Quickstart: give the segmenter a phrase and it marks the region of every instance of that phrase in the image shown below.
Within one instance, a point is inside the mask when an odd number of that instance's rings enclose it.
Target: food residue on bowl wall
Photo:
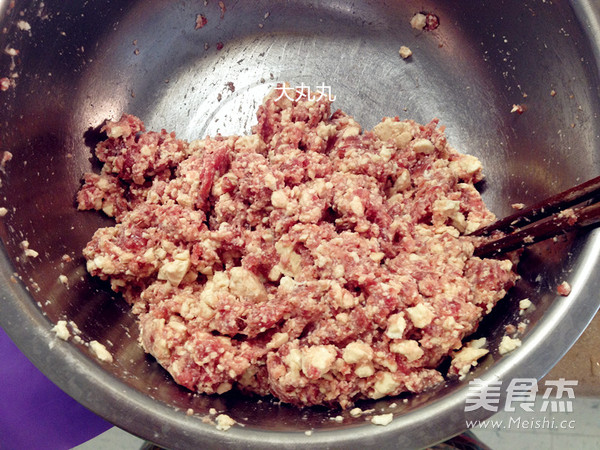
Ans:
[[[385,426],[390,424],[392,422],[393,418],[393,413],[386,413],[388,414],[384,414],[376,415],[371,418],[371,422],[375,425]]]
[[[557,289],[557,293],[562,296],[568,296],[571,292],[571,288],[570,284],[566,281],[564,281],[558,285]]]
[[[522,342],[519,338],[511,338],[510,336],[504,335],[498,348],[499,355],[504,355],[512,351],[521,346]]]
[[[426,12],[419,12],[412,17],[410,21],[412,28],[419,30],[428,31],[432,31],[438,28],[440,23],[438,16],[432,13]]]
[[[103,362],[109,362],[109,363],[113,362],[113,358],[111,354],[104,345],[95,340],[89,341],[89,346],[92,351],[99,360]]]
[[[51,330],[51,331],[55,332],[57,337],[62,340],[67,341],[71,336],[69,331],[67,327],[67,321],[65,320],[59,320],[56,324]]]
[[[399,55],[403,58],[401,59],[406,59],[412,56],[413,53],[412,52],[410,48],[406,46],[401,46],[399,50]]]
[[[195,29],[199,29],[204,27],[208,22],[207,18],[203,15],[202,14],[198,14],[196,18],[195,27]]]

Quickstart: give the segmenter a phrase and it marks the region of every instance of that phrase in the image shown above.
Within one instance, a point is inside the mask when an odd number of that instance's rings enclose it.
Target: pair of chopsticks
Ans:
[[[481,257],[491,257],[527,246],[559,235],[572,230],[600,224],[600,176],[595,178],[546,199],[532,206],[523,209],[514,214],[473,232],[472,236],[489,237],[483,240],[480,245],[476,247],[474,255]],[[588,204],[578,206],[584,202]]]

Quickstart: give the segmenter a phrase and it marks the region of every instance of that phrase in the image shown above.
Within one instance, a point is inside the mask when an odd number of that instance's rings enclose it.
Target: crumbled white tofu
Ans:
[[[349,364],[353,364],[371,360],[373,355],[373,351],[371,347],[367,344],[362,342],[353,342],[347,345],[343,352],[343,360]]]
[[[406,311],[410,319],[413,323],[415,327],[419,328],[423,328],[430,324],[433,320],[434,316],[433,312],[425,305],[422,303],[420,303],[415,306],[410,308],[407,308]]]
[[[460,211],[460,202],[458,201],[445,198],[434,201],[433,208],[433,213],[444,220],[448,218],[452,220],[452,225],[460,232],[464,232],[467,226],[467,223],[464,215]]]
[[[257,302],[262,302],[267,300],[267,293],[265,287],[258,277],[248,270],[242,267],[233,267],[229,273],[229,291],[240,298],[245,298]]]
[[[521,114],[524,112],[524,108],[522,105],[518,104],[513,104],[510,112],[512,113],[516,113]]]
[[[526,310],[532,306],[532,302],[527,298],[525,299],[520,300],[519,305],[519,309],[522,310]]]
[[[19,54],[19,50],[15,49],[11,47],[6,47],[4,50],[5,53],[10,56],[16,56]]]
[[[321,376],[326,373],[331,369],[332,365],[336,358],[336,352],[334,346],[317,345],[302,350],[302,361],[301,365],[303,373],[308,376],[316,372]]]
[[[67,322],[64,320],[59,320],[56,324],[51,330],[55,333],[57,337],[65,341],[67,341],[70,337],[71,336],[69,331],[67,327]]]
[[[363,413],[362,409],[356,407],[352,409],[349,412],[352,417],[358,417]]]
[[[383,120],[373,128],[373,131],[377,137],[383,141],[387,141],[391,140],[400,148],[401,148],[408,144],[412,139],[412,134],[410,130],[410,126],[405,122],[398,121],[388,117]]]
[[[274,333],[272,337],[270,342],[265,346],[269,349],[279,348],[283,345],[288,342],[289,338],[289,334],[286,332],[276,332],[278,333]]]
[[[484,348],[487,344],[487,340],[485,337],[481,337],[483,338],[475,339],[467,343],[468,347],[479,349]]]
[[[89,342],[90,348],[98,359],[104,362],[113,362],[113,358],[104,345],[95,340]]]
[[[464,179],[470,177],[475,176],[481,172],[482,168],[482,164],[480,160],[476,157],[471,155],[462,155],[457,159],[450,162],[449,167],[451,171],[459,177]]]
[[[226,431],[230,429],[236,422],[236,421],[229,416],[225,414],[219,414],[216,418],[217,426],[216,424],[216,429],[220,431]]]
[[[371,422],[376,425],[378,425],[385,426],[390,424],[393,420],[393,413],[387,413],[389,414],[384,414],[376,415],[371,418]]]
[[[385,257],[385,253],[381,252],[374,252],[369,255],[370,259],[371,259],[376,262],[378,262],[382,261]]]
[[[20,245],[24,252],[25,257],[28,257],[35,258],[39,256],[38,252],[34,250],[29,248],[30,243],[26,240],[23,240],[20,244]]]
[[[399,55],[404,59],[406,59],[412,56],[412,52],[410,48],[406,46],[401,46],[399,50]]]
[[[421,138],[422,139],[419,139],[415,140],[413,149],[416,153],[431,154],[435,150],[435,146],[434,145],[430,140]]]
[[[30,31],[31,29],[31,25],[27,22],[23,20],[19,20],[16,25],[17,25],[18,28],[23,31]]]
[[[400,386],[400,383],[394,379],[393,375],[389,372],[384,372],[381,377],[374,385],[374,392],[372,396],[373,399],[378,399],[388,395],[392,393],[396,389]]]
[[[411,27],[418,30],[422,30],[425,28],[426,24],[426,17],[424,14],[418,13],[412,17],[410,21]]]
[[[527,321],[523,321],[518,323],[517,328],[518,333],[523,334],[526,330],[528,326],[528,322]]]
[[[365,378],[369,377],[374,374],[375,370],[373,364],[369,362],[370,363],[365,363],[357,367],[354,372],[359,378]]]
[[[39,253],[36,251],[32,249],[25,249],[25,251],[24,252],[26,257],[30,257],[35,258],[39,256]]]
[[[502,340],[498,348],[499,354],[503,355],[512,351],[521,346],[521,340],[517,338],[511,338],[508,336],[503,336]]]
[[[79,328],[75,322],[71,320],[70,319],[69,324],[74,334],[77,335],[81,334],[81,332]]]
[[[220,395],[231,390],[233,386],[232,385],[230,382],[224,382],[220,384],[219,385],[215,390],[216,393]]]
[[[344,129],[343,134],[342,132],[342,137],[345,138],[359,135],[361,131],[360,125],[353,119],[349,119],[347,126]]]
[[[406,321],[402,313],[398,313],[400,314],[395,314],[389,317],[388,322],[388,326],[385,334],[392,339],[402,339],[406,326]]]
[[[394,342],[390,344],[390,350],[394,353],[400,354],[406,357],[409,362],[415,361],[423,356],[424,352],[417,341],[413,340],[405,340],[398,342]]]
[[[572,208],[568,208],[559,212],[558,217],[560,218],[564,218],[571,219],[575,221],[578,219],[577,215],[573,209]]]
[[[7,215],[8,211],[8,209],[4,207],[0,207],[0,217],[3,217]]]
[[[61,283],[66,286],[68,283],[68,279],[65,275],[61,274],[58,278]]]
[[[455,354],[452,360],[451,365],[456,371],[461,378],[465,376],[469,371],[473,367],[477,365],[477,360],[489,353],[488,349],[482,348],[477,348],[470,346],[465,346]]]
[[[288,198],[286,194],[283,190],[276,190],[278,191],[274,191],[271,195],[271,202],[274,207],[283,209],[284,207],[285,209],[288,204]]]
[[[174,260],[165,263],[160,267],[157,279],[168,281],[171,285],[176,286],[180,284],[187,272],[190,266],[190,254],[188,249],[186,251],[173,255]]]
[[[349,205],[351,210],[356,216],[360,217],[364,216],[364,211],[365,213],[364,207],[359,197],[358,196],[354,196]]]

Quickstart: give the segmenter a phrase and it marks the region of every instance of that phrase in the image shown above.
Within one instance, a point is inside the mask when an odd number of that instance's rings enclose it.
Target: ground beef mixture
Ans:
[[[78,198],[79,210],[99,209],[116,220],[115,226],[99,229],[84,250],[88,272],[109,282],[131,305],[139,320],[141,345],[183,386],[201,393],[223,393],[233,389],[274,397],[296,405],[323,404],[348,408],[356,399],[391,396],[406,392],[420,393],[444,380],[437,368],[443,359],[453,354],[516,279],[511,261],[473,257],[474,239],[467,234],[495,220],[473,185],[482,178],[480,160],[451,149],[437,119],[426,125],[386,117],[371,131],[364,131],[353,118],[339,110],[331,114],[329,98],[309,99],[307,93],[278,87],[263,102],[251,135],[207,138],[192,142],[178,140],[174,133],[146,131],[141,120],[129,114],[103,125],[107,139],[97,145],[96,155],[103,164],[101,174],[86,174]]]

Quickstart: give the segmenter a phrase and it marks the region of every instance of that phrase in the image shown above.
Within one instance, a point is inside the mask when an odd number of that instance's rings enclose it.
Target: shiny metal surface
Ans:
[[[424,1],[227,2],[223,18],[217,2],[145,1],[61,1],[0,3],[4,33],[0,35],[0,48],[19,49],[19,56],[0,55],[0,78],[16,72],[16,86],[0,93],[0,148],[15,155],[2,174],[2,205],[9,209],[0,226],[3,249],[0,255],[0,324],[38,367],[79,402],[128,431],[166,447],[280,448],[282,443],[297,448],[400,448],[428,446],[465,430],[465,419],[485,419],[486,411],[464,412],[468,381],[476,376],[488,381],[543,376],[571,346],[598,309],[600,233],[584,233],[534,247],[523,256],[520,283],[482,324],[477,335],[486,336],[495,350],[507,324],[518,322],[518,299],[529,297],[535,305],[521,348],[503,358],[493,350],[469,377],[416,397],[365,402],[358,406],[394,413],[394,422],[380,428],[343,412],[343,424],[330,420],[338,411],[303,409],[245,398],[196,396],[175,385],[162,369],[137,346],[134,319],[123,301],[113,296],[105,284],[86,276],[81,250],[95,229],[110,222],[94,213],[77,213],[73,202],[82,174],[94,167],[90,149],[98,138],[96,130],[105,118],[118,118],[123,111],[139,115],[151,129],[175,130],[181,138],[191,139],[214,133],[238,133],[249,130],[262,97],[278,81],[330,86],[337,99],[335,103],[369,128],[386,115],[426,122],[437,116],[446,127],[449,140],[457,149],[480,157],[488,179],[482,184],[484,199],[498,216],[508,215],[514,202],[531,203],[600,173],[599,125],[600,4],[592,1]],[[99,363],[85,345],[57,340],[50,327],[64,317],[78,324],[85,342],[95,339],[106,344],[116,360],[113,364]],[[184,412],[190,407],[200,416],[215,407],[245,425],[223,433]],[[441,25],[435,32],[419,32],[409,27],[410,16],[424,9],[440,16]],[[565,279],[574,287],[569,298],[556,297],[555,286]],[[24,260],[20,244],[25,238],[41,256]],[[401,44],[411,47],[414,56],[405,62],[397,54]],[[209,21],[204,28],[195,30],[196,14],[204,14]],[[509,113],[514,103],[527,105],[523,115]],[[57,280],[62,273],[70,278],[68,289]],[[18,29],[18,20],[28,21],[31,31]],[[72,255],[73,262],[61,261],[64,254]]]

